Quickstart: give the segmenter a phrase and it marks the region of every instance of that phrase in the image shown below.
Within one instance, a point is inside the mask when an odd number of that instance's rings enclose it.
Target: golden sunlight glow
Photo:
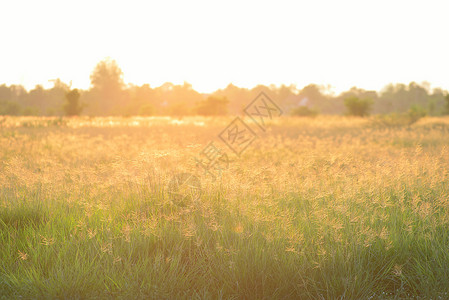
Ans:
[[[331,85],[335,91],[342,91],[355,85],[362,88],[378,90],[390,82],[428,81],[435,87],[449,88],[447,28],[448,3],[441,1],[416,2],[412,1],[271,1],[126,1],[73,1],[70,5],[65,2],[45,0],[41,1],[11,1],[0,4],[1,11],[5,12],[0,20],[3,41],[0,50],[0,83],[21,84],[32,89],[36,84],[53,85],[47,81],[59,77],[65,82],[73,81],[73,88],[89,88],[89,75],[98,61],[108,56],[116,60],[123,70],[126,83],[140,84],[148,83],[153,87],[169,82],[180,84],[187,80],[199,92],[209,92],[226,87],[229,83],[250,88],[258,84],[295,84],[299,87],[312,83]]]

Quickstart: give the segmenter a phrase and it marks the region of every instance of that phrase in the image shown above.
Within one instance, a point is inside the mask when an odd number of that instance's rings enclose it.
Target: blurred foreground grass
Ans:
[[[448,188],[449,150],[449,118],[426,118],[410,126],[380,126],[371,119],[363,119],[323,116],[312,119],[280,118],[270,124],[266,134],[258,130],[259,137],[240,158],[232,156],[230,166],[216,182],[196,168],[193,159],[211,140],[226,150],[216,137],[232,119],[185,118],[181,120],[166,118],[3,118],[0,122],[0,298],[197,298],[252,298],[339,299],[449,298],[449,192]],[[193,172],[201,179],[202,193],[199,201],[180,206],[173,203],[166,187],[175,173]]]

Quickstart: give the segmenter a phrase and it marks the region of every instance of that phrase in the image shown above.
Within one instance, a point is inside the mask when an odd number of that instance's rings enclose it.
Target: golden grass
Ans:
[[[180,120],[162,117],[144,118],[78,118],[66,119],[23,117],[18,118],[6,117],[0,123],[0,294],[9,297],[87,297],[220,298],[334,298],[446,297],[449,287],[449,250],[448,172],[449,118],[425,118],[409,127],[380,127],[371,119],[321,116],[313,119],[279,118],[271,122],[266,133],[257,130],[259,137],[240,157],[231,156],[230,168],[215,182],[197,168],[193,159],[211,140],[227,151],[217,136],[232,119],[187,117]],[[202,191],[201,198],[184,206],[175,205],[167,192],[167,185],[175,173],[194,173],[201,179]]]

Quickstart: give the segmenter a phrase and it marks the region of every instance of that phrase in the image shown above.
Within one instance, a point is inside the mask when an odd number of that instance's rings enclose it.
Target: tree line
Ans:
[[[431,89],[427,83],[389,84],[380,91],[369,91],[355,87],[338,95],[329,93],[327,87],[311,84],[300,89],[293,85],[269,86],[259,85],[251,89],[243,88],[231,84],[210,94],[203,94],[195,91],[189,83],[178,85],[168,82],[154,88],[148,84],[140,85],[126,85],[123,80],[123,72],[114,60],[106,59],[97,64],[90,76],[91,86],[86,90],[72,89],[70,85],[58,79],[53,80],[53,88],[45,89],[39,85],[29,91],[19,85],[0,85],[0,115],[26,115],[55,116],[70,115],[107,116],[111,115],[134,116],[168,115],[172,116],[199,115],[236,115],[241,114],[245,106],[251,102],[260,92],[264,92],[283,109],[284,113],[302,116],[314,116],[319,113],[324,114],[349,114],[361,116],[376,114],[404,113],[414,111],[431,115],[449,114],[449,93],[439,88]]]

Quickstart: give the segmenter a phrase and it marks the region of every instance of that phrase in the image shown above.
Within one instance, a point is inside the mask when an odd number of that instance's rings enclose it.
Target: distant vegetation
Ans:
[[[83,107],[79,100],[80,98],[80,94],[78,90],[74,89],[67,93],[66,94],[66,103],[64,106],[64,110],[66,115],[69,116],[74,116],[78,115],[82,112],[83,108]]]
[[[300,107],[293,108],[290,113],[292,116],[305,117],[314,117],[318,115],[318,111],[314,109],[310,109],[309,107],[305,106],[298,106]]]
[[[445,97],[445,105],[444,114],[449,114],[449,95],[448,93]]]
[[[347,109],[347,113],[348,115],[357,116],[363,117],[369,115],[371,108],[373,104],[373,100],[370,98],[365,98],[361,99],[355,96],[354,96],[349,97],[344,99],[344,103]]]
[[[200,101],[195,109],[196,114],[201,115],[208,116],[212,116],[223,115],[227,114],[227,106],[229,102],[226,97],[213,96],[209,96],[206,100]]]
[[[124,83],[122,71],[114,60],[107,59],[99,62],[90,75],[91,87],[86,90],[79,90],[79,102],[84,104],[68,114],[66,94],[71,90],[71,86],[58,79],[53,80],[53,88],[45,89],[39,85],[29,91],[19,85],[0,85],[0,115],[20,115],[61,116],[81,113],[90,116],[132,116],[171,115],[175,116],[194,115],[234,115],[241,114],[243,110],[260,92],[264,92],[280,106],[285,113],[298,116],[315,116],[318,111],[322,114],[345,114],[363,116],[370,114],[405,114],[413,107],[421,107],[430,116],[449,114],[449,93],[441,89],[431,89],[428,83],[390,84],[380,91],[369,91],[354,87],[338,95],[331,93],[328,87],[311,84],[300,89],[293,85],[269,86],[259,85],[251,89],[241,88],[231,84],[210,94],[202,94],[194,90],[188,82],[178,85],[168,82],[158,87],[152,87],[148,84],[138,86]]]

